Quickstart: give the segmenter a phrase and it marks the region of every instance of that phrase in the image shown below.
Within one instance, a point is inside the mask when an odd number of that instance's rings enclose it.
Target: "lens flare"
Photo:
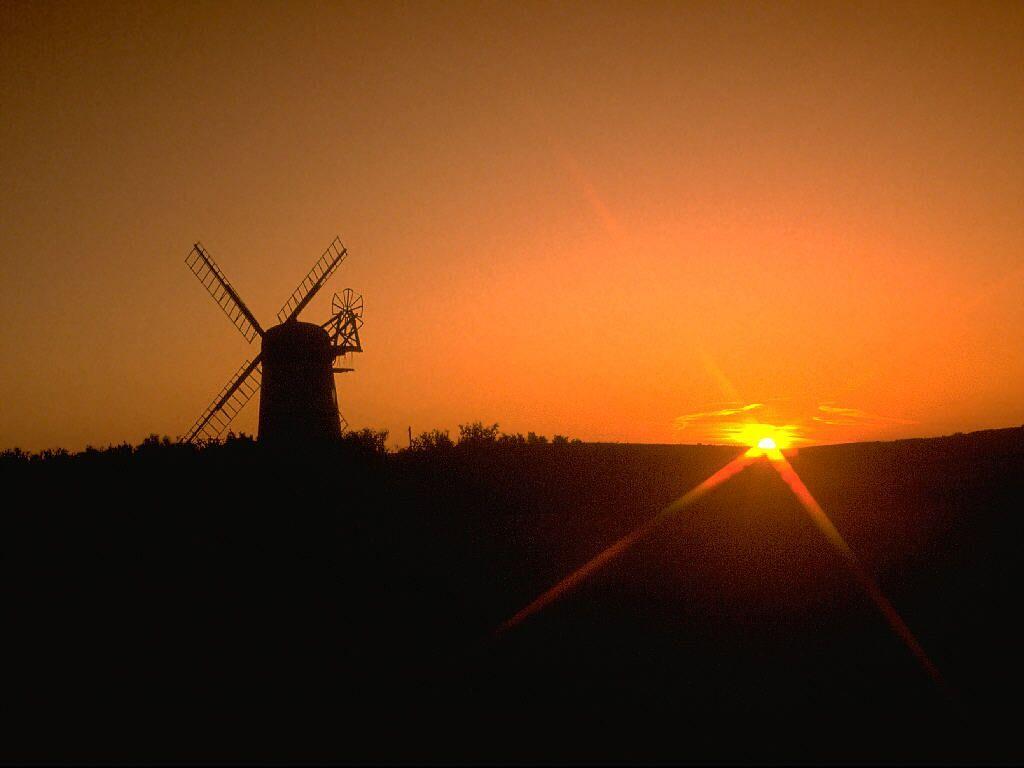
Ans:
[[[786,458],[781,454],[776,458],[771,457],[773,466],[792,491],[818,529],[845,561],[850,570],[868,596],[879,610],[897,637],[901,639],[925,671],[948,697],[951,693],[941,674],[911,630],[877,584],[863,567],[857,557]]]
[[[495,633],[498,637],[565,595],[587,578],[681,510],[698,500],[713,489],[738,473],[756,460],[745,454],[738,457],[706,479],[700,484],[664,508],[650,520],[614,543],[575,571],[564,578],[500,626]]]
[[[797,443],[805,442],[805,438],[801,437],[798,425],[778,425],[756,422],[740,423],[723,425],[721,432],[722,438],[748,447],[752,456],[761,456],[769,452],[788,450],[794,447]]]
[[[590,576],[674,515],[761,458],[768,460],[802,505],[814,524],[841,556],[863,589],[882,614],[894,633],[905,645],[925,671],[947,697],[952,697],[952,691],[911,630],[868,573],[791,465],[781,450],[789,442],[779,438],[785,431],[765,432],[761,428],[780,429],[765,425],[747,425],[759,428],[751,431],[757,436],[748,442],[751,448],[661,511],[650,520],[613,544],[555,585],[497,628],[495,635],[500,636],[565,595]]]
[[[748,429],[744,437],[750,447],[745,455],[751,459],[766,457],[773,461],[781,459],[783,454],[781,449],[790,447],[796,438],[785,428],[781,429],[765,424],[745,425]]]

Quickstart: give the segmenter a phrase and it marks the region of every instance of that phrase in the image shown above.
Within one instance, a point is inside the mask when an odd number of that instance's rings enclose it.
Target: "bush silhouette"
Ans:
[[[458,447],[463,450],[474,450],[493,447],[498,444],[499,427],[497,423],[487,426],[479,421],[467,424],[459,425]]]
[[[955,437],[803,449],[792,465],[950,680],[961,685],[966,720],[952,722],[946,706],[777,475],[767,466],[752,466],[709,496],[692,514],[672,520],[500,642],[493,630],[543,591],[632,531],[739,454],[738,447],[614,445],[500,432],[497,423],[461,424],[457,444],[442,430],[421,433],[407,450],[388,451],[386,430],[356,429],[333,444],[280,452],[241,434],[194,446],[151,435],[138,446],[0,453],[0,485],[8,494],[0,512],[6,652],[0,662],[5,723],[2,757],[136,762],[149,758],[228,758],[414,762],[429,758],[521,762],[618,756],[644,762],[757,757],[768,743],[774,757],[849,757],[851,732],[865,755],[1013,760],[1019,756],[1015,694],[1024,684],[1016,642],[1006,630],[1024,582],[1018,567],[1024,493],[1024,430],[999,430]],[[33,737],[33,724],[52,736]]]

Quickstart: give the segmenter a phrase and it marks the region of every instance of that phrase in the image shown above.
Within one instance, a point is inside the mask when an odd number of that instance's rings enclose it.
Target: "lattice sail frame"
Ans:
[[[283,323],[297,318],[298,315],[335,271],[347,255],[347,250],[337,236],[332,242],[293,292],[277,314],[278,322]]]
[[[198,241],[186,258],[186,264],[236,328],[250,344],[256,335],[263,336],[263,331],[258,322],[246,306],[218,266]]]
[[[180,441],[190,444],[201,436],[207,440],[217,440],[235,417],[261,388],[262,379],[261,354],[254,361],[246,360]],[[250,344],[257,334],[263,336],[263,329],[216,263],[200,243],[196,241],[186,260],[186,264],[236,328]],[[278,321],[282,323],[295,319],[347,257],[347,250],[337,235],[277,314]],[[357,329],[362,325],[362,296],[353,301],[354,291],[345,289],[343,307],[333,306],[334,316],[321,326],[330,332],[335,356],[362,351]],[[348,429],[348,422],[339,411],[342,433]],[[351,371],[351,368],[333,368],[335,372]]]
[[[235,417],[244,407],[260,388],[262,379],[262,369],[259,355],[254,361],[246,360],[217,396],[210,404],[181,441],[190,443],[200,436],[208,440],[217,440]]]

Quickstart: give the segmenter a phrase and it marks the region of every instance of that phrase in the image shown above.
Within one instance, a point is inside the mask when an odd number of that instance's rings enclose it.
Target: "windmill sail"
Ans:
[[[318,443],[339,439],[344,428],[338,410],[334,373],[354,370],[349,363],[340,368],[333,367],[337,358],[362,350],[359,335],[363,310],[362,297],[350,289],[334,297],[331,319],[322,325],[297,321],[298,316],[346,258],[348,251],[336,236],[278,313],[279,323],[264,331],[212,258],[197,241],[186,260],[188,266],[247,341],[261,336],[260,352],[253,361],[246,361],[180,440],[185,444],[219,439],[250,399],[260,392],[257,439],[280,445]]]
[[[263,331],[258,322],[235,291],[220,269],[199,243],[195,243],[186,260],[186,264],[199,280],[243,336],[250,343],[257,334],[263,336]]]
[[[233,377],[206,409],[181,441],[187,443],[191,443],[201,436],[207,439],[218,439],[233,419],[260,388],[262,378],[261,355],[253,361],[246,360]]]
[[[278,321],[282,323],[295,319],[301,311],[309,302],[334,272],[347,255],[347,250],[341,242],[339,237],[335,237],[331,244],[317,261],[309,272],[282,307],[277,316]]]

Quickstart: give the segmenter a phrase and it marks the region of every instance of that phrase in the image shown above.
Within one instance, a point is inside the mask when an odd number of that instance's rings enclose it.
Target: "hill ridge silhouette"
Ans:
[[[804,448],[791,462],[868,570],[889,596],[959,695],[952,709],[940,699],[768,466],[753,466],[501,642],[491,640],[493,629],[548,587],[735,457],[741,447],[501,441],[496,425],[473,423],[458,441],[427,440],[397,454],[384,452],[385,434],[370,429],[302,454],[265,450],[246,436],[195,449],[152,439],[135,448],[30,457],[10,451],[0,456],[0,477],[12,501],[2,511],[3,608],[12,629],[2,672],[11,733],[0,750],[5,759],[317,759],[364,760],[697,759],[853,759],[864,757],[1007,760],[1021,757],[1012,716],[1024,673],[1010,627],[1022,580],[1017,552],[1024,495],[1024,428],[943,437]],[[737,723],[749,738],[730,736]]]

